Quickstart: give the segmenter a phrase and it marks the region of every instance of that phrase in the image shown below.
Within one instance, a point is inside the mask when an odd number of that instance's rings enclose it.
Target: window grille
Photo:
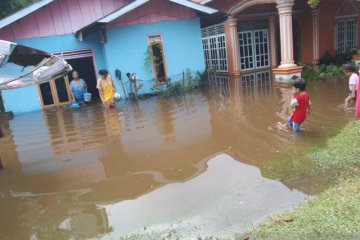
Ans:
[[[337,20],[336,29],[336,48],[339,53],[343,53],[351,51],[356,45],[356,23],[355,18],[350,18],[352,19],[345,19]]]
[[[239,40],[240,60],[240,64],[241,70],[249,70],[253,69],[269,67],[270,63],[269,58],[269,38],[267,29],[260,30],[248,31],[239,32]]]
[[[228,70],[227,52],[226,48],[226,44],[225,29],[223,24],[218,24],[220,25],[216,25],[202,29],[202,37],[203,37],[202,41],[203,47],[206,66],[210,67],[219,72],[227,72]]]

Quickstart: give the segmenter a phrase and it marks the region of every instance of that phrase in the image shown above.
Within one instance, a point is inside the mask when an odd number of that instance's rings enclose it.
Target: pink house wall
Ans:
[[[5,27],[0,30],[0,39],[11,40],[38,37],[45,37],[53,35],[61,35],[73,33],[80,29],[110,13],[124,5],[133,1],[131,0],[56,0],[48,5]],[[151,1],[114,21],[108,26],[118,26],[161,21],[166,20],[188,19],[195,17],[195,12],[188,8],[170,3],[166,0],[151,0]]]
[[[131,12],[119,18],[108,24],[108,26],[116,26],[136,24],[146,23],[153,22],[157,22],[165,20],[169,20],[188,19],[195,17],[195,12],[188,8],[171,3],[166,0],[151,0],[151,1],[143,5]]]

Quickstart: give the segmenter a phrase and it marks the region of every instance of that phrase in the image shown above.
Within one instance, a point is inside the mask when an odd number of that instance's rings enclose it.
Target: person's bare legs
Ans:
[[[288,129],[288,123],[284,123],[278,122],[277,124],[277,128],[281,130],[287,131]]]
[[[348,96],[345,100],[344,108],[347,109],[349,108],[351,104],[354,100],[354,98],[350,96]]]

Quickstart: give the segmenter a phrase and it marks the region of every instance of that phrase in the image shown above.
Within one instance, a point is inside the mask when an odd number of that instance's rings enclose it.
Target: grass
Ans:
[[[360,164],[360,121],[353,121],[346,126],[338,135],[333,138],[329,139],[324,147],[320,149],[312,151],[306,155],[317,165],[321,167],[324,171],[332,168],[336,168],[338,172],[343,171],[343,172],[348,171],[352,172],[358,168],[355,166]]]
[[[336,136],[328,140],[326,144],[321,149],[313,150],[307,155],[313,163],[321,168],[324,172],[336,170],[339,177],[339,184],[329,189],[321,194],[313,201],[306,202],[294,210],[270,218],[251,231],[248,235],[250,239],[360,239],[360,175],[358,171],[358,167],[360,163],[360,121],[355,121],[350,123]]]
[[[345,181],[340,185],[321,194],[313,201],[309,201],[292,211],[284,213],[278,216],[268,219],[249,234],[249,239],[360,239],[360,178]]]

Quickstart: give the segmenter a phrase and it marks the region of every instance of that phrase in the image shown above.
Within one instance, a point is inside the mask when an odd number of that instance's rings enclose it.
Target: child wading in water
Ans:
[[[279,122],[278,124],[278,128],[285,130],[288,126],[292,127],[293,131],[296,132],[300,132],[301,130],[301,125],[305,120],[307,116],[310,112],[310,104],[311,106],[310,98],[307,92],[305,92],[306,86],[306,81],[301,78],[297,78],[293,84],[292,97],[291,102],[291,106],[295,109],[292,114],[289,118],[287,123],[283,124]]]
[[[350,91],[349,95],[345,100],[345,104],[344,106],[346,109],[349,108],[352,102],[356,102],[357,94],[357,89],[359,82],[359,77],[357,73],[356,74],[355,66],[352,64],[346,64],[345,67],[345,72],[346,74],[349,78],[349,91]]]

